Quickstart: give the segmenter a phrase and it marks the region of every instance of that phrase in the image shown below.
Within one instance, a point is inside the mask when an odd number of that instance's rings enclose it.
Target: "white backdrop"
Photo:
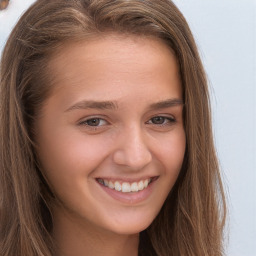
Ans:
[[[224,183],[228,198],[229,214],[229,223],[228,227],[229,239],[226,243],[226,255],[231,256],[256,256],[256,250],[256,88],[256,0],[174,0],[188,21],[196,39],[208,76],[211,88],[214,127],[216,144],[223,173]],[[8,9],[0,12],[0,53],[13,26],[21,14],[34,0],[11,0]]]

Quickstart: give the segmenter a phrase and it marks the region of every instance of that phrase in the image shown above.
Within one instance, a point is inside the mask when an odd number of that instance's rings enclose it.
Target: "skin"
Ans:
[[[9,4],[9,0],[0,0],[0,10],[3,10],[7,8]]]
[[[36,139],[38,146],[38,153],[46,178],[59,201],[53,204],[53,220],[54,226],[53,235],[59,249],[58,254],[64,256],[103,255],[107,256],[138,255],[139,232],[147,228],[157,215],[176,180],[183,161],[186,141],[182,117],[182,91],[177,62],[173,53],[161,40],[145,37],[122,36],[113,34],[85,42],[70,44],[62,48],[58,54],[51,59],[49,66],[54,78],[52,92],[42,108],[40,117],[36,122]],[[124,202],[115,199],[105,192],[96,179],[103,178],[125,181],[139,180],[145,177],[157,177],[151,185],[151,191],[147,197],[138,203],[132,199]],[[108,102],[105,106],[90,102]]]

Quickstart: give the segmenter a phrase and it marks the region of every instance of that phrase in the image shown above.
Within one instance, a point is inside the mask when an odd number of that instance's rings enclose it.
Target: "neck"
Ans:
[[[101,229],[101,228],[89,223],[85,220],[77,220],[75,221],[64,214],[54,214],[54,221],[53,238],[57,246],[57,252],[56,256],[83,256],[87,255],[94,256],[138,256],[139,234],[128,235],[126,234],[117,234],[110,231]]]

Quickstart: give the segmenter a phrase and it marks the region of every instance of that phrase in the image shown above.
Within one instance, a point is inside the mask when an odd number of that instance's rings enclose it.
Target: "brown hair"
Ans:
[[[47,203],[50,195],[49,189],[38,167],[35,155],[32,126],[43,103],[49,94],[51,88],[47,68],[47,63],[63,44],[87,39],[91,36],[111,32],[161,38],[175,53],[179,63],[185,104],[184,111],[184,122],[187,141],[185,157],[180,175],[159,214],[150,226],[140,234],[139,255],[146,256],[154,255],[169,256],[185,255],[206,256],[223,254],[222,239],[225,216],[225,200],[212,136],[210,107],[206,76],[191,32],[182,14],[171,1],[164,0],[38,0],[24,14],[12,32],[3,52],[0,69],[0,144],[0,238],[1,256],[20,255],[50,256],[54,254],[51,233],[52,226],[50,208]]]

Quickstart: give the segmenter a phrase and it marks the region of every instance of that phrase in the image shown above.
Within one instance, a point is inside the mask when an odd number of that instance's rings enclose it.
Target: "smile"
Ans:
[[[135,182],[130,183],[128,182],[115,181],[104,179],[98,178],[97,181],[104,186],[117,191],[125,193],[136,192],[141,191],[148,187],[148,186],[152,181],[154,179],[150,178],[149,178]]]

